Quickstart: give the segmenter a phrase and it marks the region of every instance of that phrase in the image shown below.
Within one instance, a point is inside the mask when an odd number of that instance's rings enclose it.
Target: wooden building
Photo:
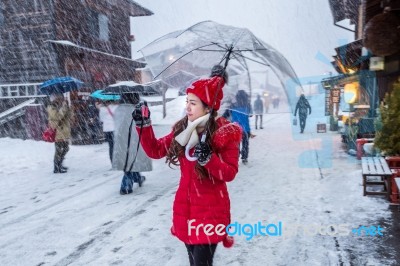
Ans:
[[[375,134],[374,121],[377,115],[377,110],[386,93],[391,91],[394,82],[398,81],[400,77],[400,0],[330,0],[332,14],[335,25],[354,32],[355,41],[336,48],[336,54],[332,63],[339,75],[323,80],[322,83],[327,90],[327,94],[330,94],[329,90],[340,90],[343,96],[347,91],[354,92],[355,98],[346,101],[350,106],[350,116],[344,119],[357,123],[357,132],[353,137],[371,137]],[[349,19],[350,23],[354,25],[354,29],[345,28],[337,23],[345,19]],[[329,113],[333,117],[337,114]],[[354,149],[355,138],[352,145]]]
[[[72,76],[85,82],[85,87],[78,92],[71,93],[70,102],[79,115],[75,125],[75,137],[76,143],[83,142],[88,136],[80,129],[87,128],[86,121],[91,114],[87,114],[87,95],[94,90],[99,89],[120,80],[138,80],[135,70],[145,65],[131,59],[131,51],[130,42],[134,40],[134,36],[130,32],[130,16],[148,16],[154,13],[131,0],[37,0],[33,1],[15,0],[2,0],[0,4],[0,136],[7,135],[21,137],[21,130],[25,126],[23,111],[21,116],[14,119],[4,120],[2,114],[7,109],[24,103],[33,98],[39,99],[45,97],[37,92],[39,85],[46,80],[61,76]],[[25,137],[29,138],[29,131]]]

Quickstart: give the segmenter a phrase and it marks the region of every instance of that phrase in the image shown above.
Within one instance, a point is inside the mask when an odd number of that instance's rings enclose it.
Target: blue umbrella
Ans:
[[[90,96],[97,99],[105,101],[116,101],[120,100],[120,95],[114,94],[105,94],[103,90],[97,90],[90,95]]]
[[[48,95],[58,93],[64,93],[81,88],[84,84],[83,82],[75,78],[71,77],[59,77],[46,81],[40,85],[39,91],[44,94]]]

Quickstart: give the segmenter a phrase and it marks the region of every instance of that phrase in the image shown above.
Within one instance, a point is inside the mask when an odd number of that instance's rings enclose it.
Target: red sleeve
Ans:
[[[166,156],[168,150],[172,141],[173,137],[173,132],[159,139],[156,139],[152,126],[142,127],[142,132],[140,133],[141,129],[138,127],[136,127],[139,136],[141,133],[141,138],[140,142],[143,148],[143,149],[148,156],[153,159],[159,159]]]
[[[212,177],[219,179],[223,181],[228,182],[232,181],[235,177],[238,171],[239,148],[236,142],[232,141],[217,153],[213,153],[209,162],[204,166],[208,171]]]

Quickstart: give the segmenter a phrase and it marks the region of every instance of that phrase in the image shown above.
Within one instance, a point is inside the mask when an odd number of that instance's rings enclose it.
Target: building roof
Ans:
[[[336,23],[345,19],[350,19],[351,24],[355,24],[357,23],[358,13],[358,9],[360,5],[361,1],[362,0],[329,0],[330,8],[334,19],[334,23]]]
[[[105,56],[117,59],[125,60],[130,61],[134,64],[135,67],[145,67],[146,64],[142,62],[139,62],[135,60],[121,56],[108,53],[97,50],[94,49],[81,46],[67,40],[48,40],[44,41],[47,42],[58,45],[67,46],[74,48],[83,50],[89,52],[100,54],[104,55]]]
[[[142,6],[136,2],[132,0],[123,0],[121,1],[125,1],[129,2],[129,6],[130,6],[129,10],[130,12],[130,16],[136,17],[139,16],[149,16],[154,14],[153,12],[146,8]]]

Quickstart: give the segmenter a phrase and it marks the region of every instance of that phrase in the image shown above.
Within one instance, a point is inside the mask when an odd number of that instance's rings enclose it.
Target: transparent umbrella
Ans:
[[[140,50],[143,55],[148,67],[155,78],[166,80],[180,71],[184,71],[200,77],[209,74],[213,65],[220,64],[227,70],[228,74],[241,74],[246,71],[248,73],[250,93],[251,95],[250,74],[250,66],[255,64],[266,68],[270,68],[275,74],[284,88],[290,104],[293,109],[296,100],[296,96],[294,92],[294,86],[301,86],[296,74],[290,64],[282,54],[272,47],[258,38],[248,29],[222,25],[212,21],[202,21],[186,29],[173,32],[165,35],[155,40],[144,47]]]

